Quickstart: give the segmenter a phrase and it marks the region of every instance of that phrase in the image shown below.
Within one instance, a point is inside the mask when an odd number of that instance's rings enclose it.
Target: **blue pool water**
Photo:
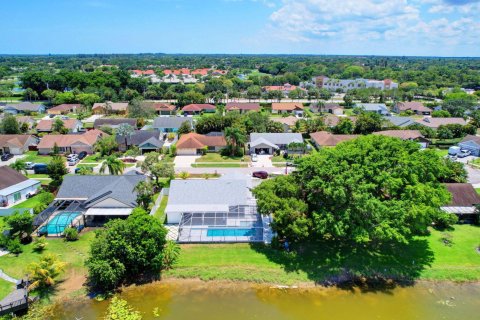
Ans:
[[[207,236],[212,237],[234,236],[251,236],[255,235],[255,229],[249,228],[251,229],[208,229],[207,232]]]
[[[42,233],[55,234],[59,234],[63,232],[71,223],[75,218],[81,214],[81,212],[63,212],[58,214],[50,220],[47,224],[40,229],[41,234]]]

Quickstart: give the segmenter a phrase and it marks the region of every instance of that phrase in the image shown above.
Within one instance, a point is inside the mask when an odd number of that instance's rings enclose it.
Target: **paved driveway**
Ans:
[[[255,168],[266,168],[273,167],[273,165],[271,159],[272,156],[270,155],[258,155],[258,161],[256,162],[251,162],[251,166]]]
[[[20,159],[26,156],[24,155],[14,155],[12,158],[7,161],[0,161],[0,166],[5,166],[9,165],[13,163],[18,159]]]
[[[177,155],[174,160],[174,168],[191,168],[196,159],[200,158],[200,156],[193,156],[181,155],[179,156]]]

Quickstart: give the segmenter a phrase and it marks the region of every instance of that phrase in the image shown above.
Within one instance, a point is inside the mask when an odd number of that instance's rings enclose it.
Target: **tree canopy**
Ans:
[[[450,201],[450,195],[442,183],[453,178],[459,168],[452,168],[432,150],[420,150],[417,143],[383,136],[370,135],[340,144],[334,148],[323,148],[318,152],[298,160],[297,169],[291,176],[276,178],[265,182],[255,189],[259,210],[263,214],[272,214],[274,218],[273,227],[280,237],[285,237],[292,241],[298,241],[311,237],[326,239],[336,239],[358,243],[407,242],[412,236],[424,233],[432,223],[449,224],[455,222],[456,217],[443,212],[438,208]]]

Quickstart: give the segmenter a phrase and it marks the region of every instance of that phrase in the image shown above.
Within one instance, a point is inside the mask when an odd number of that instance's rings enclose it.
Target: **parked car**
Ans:
[[[12,158],[13,158],[13,155],[9,153],[6,153],[2,155],[1,158],[2,161],[7,161]]]
[[[80,160],[76,157],[69,159],[67,163],[68,163],[68,166],[75,166],[79,161]]]
[[[41,163],[36,163],[35,165],[34,163],[33,169],[35,174],[48,174],[48,169],[47,164]]]
[[[472,154],[471,153],[469,150],[461,150],[457,155],[458,158],[463,158],[468,156]]]
[[[87,156],[87,152],[85,151],[83,151],[78,154],[78,158],[81,160],[85,158]]]
[[[252,176],[256,178],[263,179],[267,179],[268,177],[268,172],[264,171],[256,171],[252,173]]]
[[[257,162],[258,161],[258,157],[257,154],[251,154],[251,161],[253,162]]]
[[[32,170],[35,164],[36,163],[30,162],[25,162],[26,169],[28,170]]]
[[[76,159],[78,159],[78,155],[76,154],[70,154],[67,156],[67,160]]]

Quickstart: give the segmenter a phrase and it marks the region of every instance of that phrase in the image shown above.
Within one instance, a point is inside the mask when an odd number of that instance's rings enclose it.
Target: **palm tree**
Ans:
[[[26,166],[25,161],[21,159],[17,159],[14,163],[10,164],[10,167],[18,172],[23,173],[26,175],[27,175],[27,170]]]
[[[103,174],[108,167],[109,174],[113,175],[118,175],[122,174],[125,168],[126,167],[124,162],[112,155],[113,156],[109,156],[103,161],[99,171]]]
[[[40,262],[34,262],[30,264],[29,268],[29,273],[30,281],[29,290],[34,290],[38,288],[45,288],[53,286],[55,283],[55,279],[66,268],[66,263],[61,261],[54,255],[49,254],[41,258]]]
[[[234,156],[237,147],[243,146],[246,141],[246,138],[244,133],[239,128],[233,127],[227,127],[225,130],[225,136],[227,140],[227,144],[229,147],[231,152],[231,156]]]
[[[148,210],[149,205],[152,200],[153,194],[154,194],[153,185],[149,182],[145,181],[141,181],[135,186],[134,191],[137,192],[137,203],[141,205],[145,210]]]

